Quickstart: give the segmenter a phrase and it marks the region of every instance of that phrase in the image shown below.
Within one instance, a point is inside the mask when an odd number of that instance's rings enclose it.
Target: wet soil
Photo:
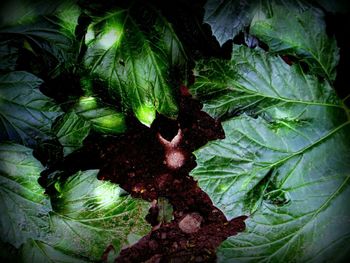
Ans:
[[[128,123],[128,132],[118,136],[103,136],[96,134],[90,135],[84,142],[84,146],[79,150],[68,156],[61,162],[54,165],[43,173],[40,182],[49,191],[54,191],[50,186],[50,176],[54,170],[66,171],[61,176],[69,176],[81,169],[101,169],[97,177],[101,180],[107,180],[117,184],[134,197],[150,201],[152,205],[146,219],[153,227],[151,232],[134,245],[126,248],[121,253],[115,262],[216,262],[216,249],[224,239],[245,229],[244,216],[228,221],[222,212],[214,206],[207,194],[200,189],[197,183],[189,174],[196,165],[195,156],[191,153],[211,140],[224,138],[224,133],[220,123],[212,118],[201,110],[202,105],[189,94],[187,88],[183,86],[180,89],[180,112],[177,120],[171,120],[159,115],[150,128],[146,127],[130,116]],[[158,222],[159,208],[156,201],[160,198],[166,198],[173,208],[173,220],[169,222]],[[171,160],[179,165],[169,165]],[[175,156],[166,161],[168,155]]]

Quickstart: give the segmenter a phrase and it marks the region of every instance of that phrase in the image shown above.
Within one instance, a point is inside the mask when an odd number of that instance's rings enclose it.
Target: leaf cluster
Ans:
[[[131,244],[150,230],[144,219],[148,206],[146,202],[130,198],[116,185],[96,180],[97,170],[80,171],[65,180],[58,170],[49,175],[49,185],[56,190],[48,195],[38,182],[40,173],[52,163],[77,151],[89,135],[96,132],[100,136],[116,136],[128,130],[128,118],[133,118],[150,127],[159,114],[176,120],[178,112],[178,86],[188,84],[193,95],[203,103],[203,109],[213,117],[222,120],[226,138],[211,142],[196,151],[197,166],[191,173],[215,204],[229,219],[243,214],[249,215],[246,231],[225,241],[218,250],[219,262],[313,262],[342,261],[349,253],[350,213],[346,206],[350,193],[349,110],[334,90],[340,56],[336,38],[327,31],[324,11],[341,10],[321,1],[257,1],[217,0],[169,2],[170,8],[161,1],[117,1],[21,1],[6,4],[1,10],[0,43],[0,228],[1,238],[0,247],[9,251],[0,255],[4,258],[16,257],[21,262],[81,262],[98,261],[107,246],[112,245],[116,256],[124,245]],[[46,162],[34,158],[33,150],[47,148],[47,144],[53,147]],[[163,221],[171,220],[171,210],[164,199],[160,216]]]

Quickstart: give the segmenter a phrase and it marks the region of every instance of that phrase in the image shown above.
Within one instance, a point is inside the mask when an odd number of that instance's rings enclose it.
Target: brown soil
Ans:
[[[69,175],[80,169],[100,168],[98,178],[116,183],[133,196],[153,202],[146,219],[153,227],[152,231],[133,246],[124,248],[115,262],[216,262],[216,249],[226,238],[244,230],[246,217],[242,216],[229,221],[225,218],[224,214],[213,205],[208,195],[199,188],[196,181],[188,173],[196,166],[195,157],[192,152],[205,144],[210,140],[224,138],[224,133],[220,123],[212,118],[201,110],[201,104],[190,96],[186,87],[181,87],[179,120],[170,120],[159,115],[151,128],[147,128],[134,119],[128,121],[128,131],[124,134],[114,137],[105,137],[93,135],[85,140],[84,147],[66,158],[63,163],[57,165],[51,169],[65,170]],[[169,222],[158,222],[158,208],[156,200],[160,197],[166,198],[173,207],[173,220]],[[44,175],[40,183],[47,185]],[[173,156],[168,161],[166,156]],[[180,165],[172,165],[168,163],[174,163]]]

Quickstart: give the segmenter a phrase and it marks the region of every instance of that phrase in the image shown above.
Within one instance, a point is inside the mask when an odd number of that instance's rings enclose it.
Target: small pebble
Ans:
[[[197,232],[200,228],[202,220],[202,217],[197,213],[193,213],[185,216],[179,223],[179,227],[184,233],[188,233],[188,234]]]

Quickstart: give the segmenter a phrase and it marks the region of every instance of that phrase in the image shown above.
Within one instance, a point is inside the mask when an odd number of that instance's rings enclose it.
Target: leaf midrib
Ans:
[[[219,86],[224,86],[226,90],[234,92],[238,92],[247,93],[251,95],[249,96],[257,96],[274,100],[278,100],[289,103],[297,103],[301,104],[312,105],[330,107],[334,107],[343,109],[345,108],[341,105],[335,104],[331,104],[318,102],[293,100],[281,97],[275,97],[264,94],[244,88],[244,86],[240,84],[233,80],[235,82],[236,88],[230,87],[222,83],[217,82],[213,81],[210,81],[210,84],[213,84]],[[208,85],[208,82],[205,82],[197,81],[198,84],[203,84],[204,86]],[[222,92],[222,90],[219,91]]]
[[[264,166],[259,169],[254,171],[254,173],[250,176],[253,176],[263,170],[270,169],[271,169],[283,163],[296,156],[300,155],[309,150],[318,144],[326,140],[331,136],[343,128],[350,124],[350,121],[348,121],[330,131],[324,136],[320,138],[311,144],[298,151],[297,151],[286,157],[276,162],[269,164],[271,165]],[[200,181],[207,181],[213,178],[214,177],[206,177],[208,178],[202,177],[204,178],[200,178]],[[224,176],[226,177],[221,176],[217,179],[229,178],[233,176],[231,175],[227,176]],[[236,174],[234,177],[236,180],[239,175]],[[263,147],[267,147],[265,146],[263,145]]]
[[[275,167],[285,162],[294,157],[304,153],[312,148],[318,144],[322,142],[327,139],[335,133],[337,132],[346,126],[350,124],[350,121],[348,121],[344,123],[330,131],[325,135],[314,142],[305,147],[300,150],[295,152],[288,156],[276,162],[269,164],[271,165],[263,166],[261,169],[255,170],[255,174],[265,169],[270,169]],[[265,145],[260,145],[267,148]]]

